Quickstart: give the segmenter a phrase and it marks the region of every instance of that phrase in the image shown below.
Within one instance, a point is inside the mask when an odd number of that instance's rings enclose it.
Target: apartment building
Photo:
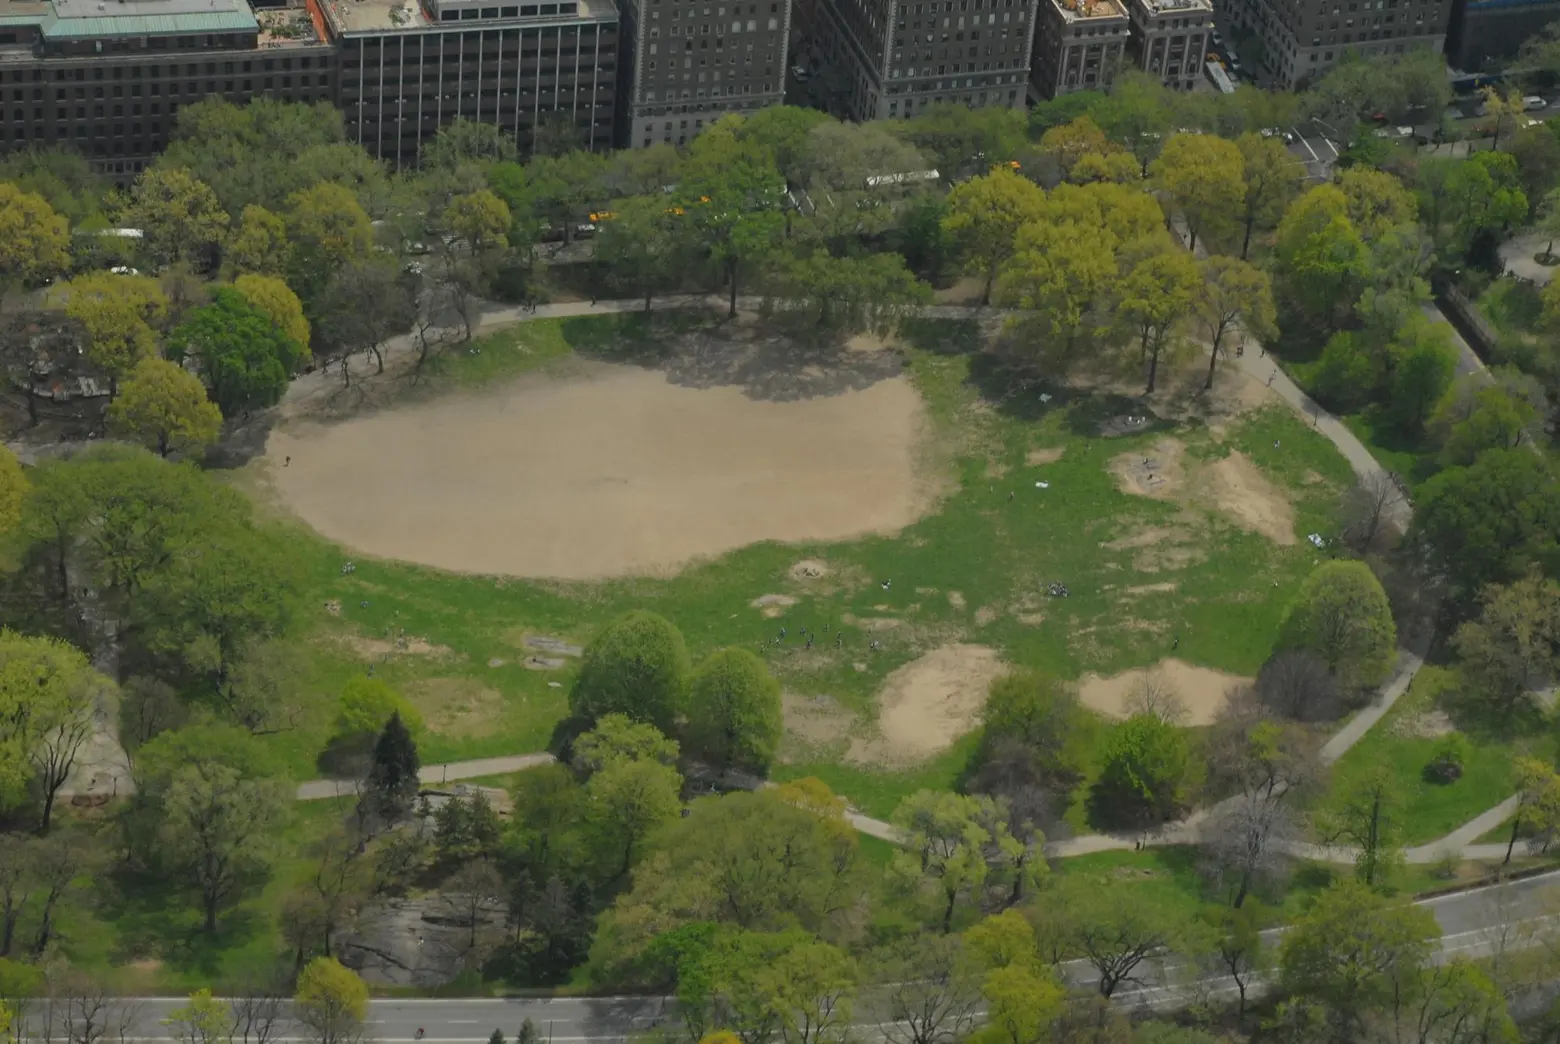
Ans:
[[[623,0],[623,67],[620,80],[625,95],[623,109],[624,146],[643,147],[661,143],[683,144],[706,126],[730,113],[746,114],[783,102],[793,10],[792,0]]]
[[[1275,88],[1296,89],[1313,81],[1350,51],[1366,57],[1400,54],[1421,49],[1442,53],[1453,0],[1231,0],[1225,10],[1232,36],[1255,35],[1261,40],[1262,66]]]
[[[1165,86],[1180,90],[1191,90],[1202,77],[1208,39],[1214,28],[1211,0],[1125,0],[1131,23],[1129,54],[1138,68],[1161,79]]]
[[[1120,0],[1044,0],[1039,6],[1030,83],[1037,96],[1046,99],[1075,91],[1101,89],[1111,84],[1122,66],[1132,21]]]
[[[539,125],[570,134],[579,148],[609,149],[614,143],[620,51],[618,12],[611,0],[307,0],[338,53],[337,105],[343,110],[348,139],[395,165],[414,164],[422,143],[432,138],[442,126],[461,118],[499,125],[527,151]]]
[[[241,104],[261,94],[307,102],[335,99],[336,54],[301,10],[253,11],[245,0],[9,0],[0,10],[0,151],[47,145],[68,146],[85,155],[97,170],[124,181],[141,169],[164,147],[180,106],[214,95]]]
[[[1555,0],[1459,0],[1452,6],[1445,45],[1446,60],[1455,68],[1472,73],[1498,69],[1517,55],[1523,42],[1560,18],[1560,3]]]

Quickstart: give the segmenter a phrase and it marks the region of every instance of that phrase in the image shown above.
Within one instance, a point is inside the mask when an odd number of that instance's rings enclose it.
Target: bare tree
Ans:
[[[1231,906],[1241,908],[1253,887],[1279,881],[1288,869],[1287,843],[1299,839],[1302,833],[1289,809],[1282,801],[1253,792],[1238,795],[1216,806],[1202,828],[1201,839],[1210,874],[1227,892]]]
[[[905,940],[880,957],[880,979],[889,983],[879,1029],[888,1044],[949,1044],[966,1036],[973,1026],[980,998],[978,977],[965,956],[959,938],[947,935],[929,935]]]
[[[80,829],[59,833],[42,841],[37,850],[35,866],[41,899],[39,921],[32,950],[38,955],[42,955],[54,937],[54,918],[59,902],[66,896],[77,880],[88,873],[99,854],[95,839]]]
[[[187,716],[187,708],[171,685],[151,677],[138,675],[128,678],[123,686],[120,707],[120,739],[132,750],[144,744],[163,731],[181,726]]]
[[[1256,696],[1263,706],[1272,712],[1290,720],[1308,722],[1331,720],[1340,712],[1340,698],[1337,683],[1324,660],[1307,649],[1285,649],[1274,654],[1260,669],[1255,686]]]
[[[44,795],[39,825],[40,833],[48,833],[58,792],[70,775],[82,750],[93,735],[97,719],[115,713],[115,701],[112,681],[95,672],[87,672],[81,683],[81,691],[72,693],[69,704],[54,728],[38,737],[30,752],[35,774]]]
[[[324,339],[331,347],[330,358],[341,362],[344,382],[350,383],[349,359],[353,354],[369,354],[375,359],[378,373],[384,370],[383,346],[389,339],[411,329],[415,314],[416,288],[405,279],[393,260],[376,257],[348,264],[335,273],[322,296],[320,323]]]
[[[18,834],[0,835],[0,957],[10,956],[21,919],[37,885],[37,849],[41,841]]]
[[[230,1001],[233,1018],[232,1038],[235,1044],[271,1044],[282,1037],[287,1029],[285,1014],[288,1003],[283,991],[277,986],[263,986],[253,981],[242,985],[231,994]]]
[[[483,928],[493,924],[495,915],[502,909],[505,892],[504,883],[496,868],[487,860],[470,861],[450,879],[444,890],[447,899],[458,912],[458,918],[468,926],[467,950],[471,953],[479,953],[479,943],[484,935]]]
[[[1187,707],[1181,695],[1160,671],[1151,671],[1138,680],[1126,697],[1125,710],[1129,716],[1147,714],[1169,725],[1176,726],[1184,725],[1190,716]]]
[[[49,1021],[57,1020],[57,1026],[51,1024],[45,1031],[52,1034],[56,1028],[68,1044],[97,1044],[110,1038],[116,1022],[112,1008],[113,999],[104,986],[81,972],[66,971],[49,983]]]
[[[1375,549],[1379,537],[1385,537],[1390,520],[1395,510],[1405,499],[1397,479],[1385,471],[1377,469],[1358,479],[1344,499],[1342,529],[1345,540],[1361,554]]]

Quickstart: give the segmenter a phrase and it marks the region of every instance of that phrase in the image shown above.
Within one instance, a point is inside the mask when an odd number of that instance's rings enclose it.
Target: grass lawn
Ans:
[[[1405,438],[1375,410],[1368,410],[1364,413],[1345,415],[1340,419],[1386,470],[1397,473],[1407,484],[1411,492],[1440,469],[1440,462],[1435,452],[1416,441]]]
[[[1330,795],[1336,799],[1357,781],[1384,766],[1393,774],[1402,808],[1405,844],[1413,845],[1432,842],[1511,795],[1511,760],[1514,755],[1547,740],[1505,737],[1463,722],[1470,749],[1462,778],[1443,785],[1426,780],[1423,774],[1441,739],[1428,734],[1447,727],[1447,719],[1434,714],[1453,677],[1441,668],[1426,667],[1417,675],[1408,692],[1380,722],[1334,766]]]

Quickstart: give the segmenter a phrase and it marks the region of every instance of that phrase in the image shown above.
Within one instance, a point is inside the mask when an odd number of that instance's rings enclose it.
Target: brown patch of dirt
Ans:
[[[980,277],[966,276],[958,280],[948,287],[935,290],[933,294],[933,300],[935,304],[954,305],[960,304],[975,305],[980,303],[984,290],[984,282]]]
[[[414,681],[404,687],[405,694],[422,714],[430,730],[449,736],[475,736],[488,732],[504,711],[501,693],[469,678],[436,678]]]
[[[1106,677],[1091,673],[1084,676],[1079,683],[1079,698],[1084,705],[1111,718],[1126,717],[1128,703],[1146,682],[1154,682],[1174,692],[1187,712],[1186,725],[1209,725],[1226,702],[1228,693],[1235,686],[1250,683],[1252,679],[1190,664],[1170,657],[1154,667],[1134,669]]]
[[[824,578],[830,575],[831,570],[827,563],[821,560],[813,559],[806,559],[796,562],[788,571],[792,580],[802,582]]]
[[[958,591],[949,591],[947,597],[951,608],[955,610],[962,611],[966,608],[966,600],[962,593]]]
[[[1021,613],[1015,614],[1015,618],[1018,622],[1027,626],[1039,626],[1046,620],[1046,614],[1042,612],[1036,613]]]
[[[796,604],[797,598],[781,594],[766,594],[750,602],[750,607],[760,609],[765,618],[775,618],[781,616],[787,609]]]
[[[1175,582],[1163,582],[1150,584],[1131,586],[1122,590],[1123,595],[1132,596],[1174,592],[1179,585]]]
[[[885,337],[869,332],[862,332],[853,335],[846,340],[844,346],[846,351],[862,353],[879,353],[895,349],[898,344],[897,338],[892,336]]]
[[[846,612],[841,618],[844,623],[874,633],[892,630],[907,626],[907,622],[900,619],[888,617],[874,617],[860,618]]]
[[[844,741],[856,725],[856,716],[828,696],[805,697],[791,692],[785,692],[782,697],[783,718],[786,730],[804,745],[813,748],[835,748]]]
[[[1239,451],[1234,452],[1201,471],[1199,484],[1207,490],[1211,500],[1218,510],[1242,528],[1267,537],[1275,543],[1287,546],[1295,543],[1293,508],[1288,499],[1269,481],[1249,458]]]
[[[994,649],[979,645],[953,644],[940,647],[888,674],[881,694],[877,738],[853,742],[846,759],[857,764],[906,764],[921,761],[940,752],[973,728],[991,683],[1008,670]]]
[[[703,378],[625,365],[581,364],[569,375],[535,373],[487,391],[360,414],[335,424],[296,421],[271,431],[266,449],[279,499],[319,533],[367,553],[461,572],[569,579],[666,574],[688,563],[761,541],[819,541],[898,532],[933,506],[941,479],[924,475],[926,410],[905,377],[869,375],[802,383],[803,393],[762,396],[741,385],[690,386]]]
[[[1061,460],[1066,451],[1064,447],[1030,449],[1026,455],[1026,463],[1032,466],[1049,464]]]
[[[995,608],[990,606],[985,606],[978,608],[975,614],[975,621],[978,626],[984,626],[993,622],[998,618],[999,614]]]
[[[1109,469],[1115,477],[1122,492],[1161,500],[1173,500],[1182,489],[1185,477],[1182,462],[1185,446],[1178,439],[1164,438],[1155,443],[1149,450],[1120,453],[1109,462]]]
[[[1391,730],[1394,734],[1407,738],[1436,738],[1456,731],[1455,726],[1450,718],[1445,712],[1438,709],[1400,716],[1392,724]]]
[[[988,479],[999,480],[1006,476],[1008,469],[1006,465],[992,459],[988,458],[985,470],[985,475]]]
[[[1207,553],[1203,548],[1200,535],[1189,526],[1145,526],[1137,528],[1118,538],[1100,545],[1107,550],[1135,552],[1132,557],[1132,569],[1139,573],[1153,573],[1182,569],[1205,559]]]
[[[379,660],[391,655],[403,655],[437,657],[453,655],[453,650],[446,646],[433,644],[423,638],[410,636],[394,640],[375,639],[357,635],[340,635],[335,640],[349,647],[358,658],[365,660]]]

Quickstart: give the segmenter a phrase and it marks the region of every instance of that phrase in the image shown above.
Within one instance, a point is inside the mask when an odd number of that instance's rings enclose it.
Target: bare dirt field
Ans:
[[[888,674],[879,701],[878,737],[853,743],[846,759],[860,764],[905,765],[936,755],[974,727],[992,681],[1007,672],[995,649],[973,644],[943,645]]]
[[[1194,726],[1210,724],[1225,704],[1228,693],[1233,687],[1249,683],[1251,679],[1191,664],[1174,658],[1162,660],[1156,667],[1134,669],[1106,677],[1087,673],[1078,683],[1079,699],[1086,706],[1111,718],[1123,718],[1133,713],[1135,699],[1148,687],[1159,693],[1172,692],[1186,712],[1183,724]]]
[[[266,447],[271,476],[283,503],[322,534],[365,553],[460,571],[569,579],[660,573],[758,541],[824,541],[900,530],[931,505],[933,489],[915,474],[925,416],[919,397],[904,376],[830,394],[775,401],[750,396],[739,386],[690,387],[654,370],[602,363],[565,377],[530,376],[485,394],[450,397],[328,425],[298,421],[272,434]]]
[[[1296,543],[1293,508],[1286,496],[1270,482],[1247,456],[1237,450],[1210,464],[1187,460],[1181,441],[1165,437],[1148,449],[1118,454],[1109,465],[1121,490],[1130,494],[1191,505],[1211,506],[1239,527],[1262,535],[1282,546]]]

